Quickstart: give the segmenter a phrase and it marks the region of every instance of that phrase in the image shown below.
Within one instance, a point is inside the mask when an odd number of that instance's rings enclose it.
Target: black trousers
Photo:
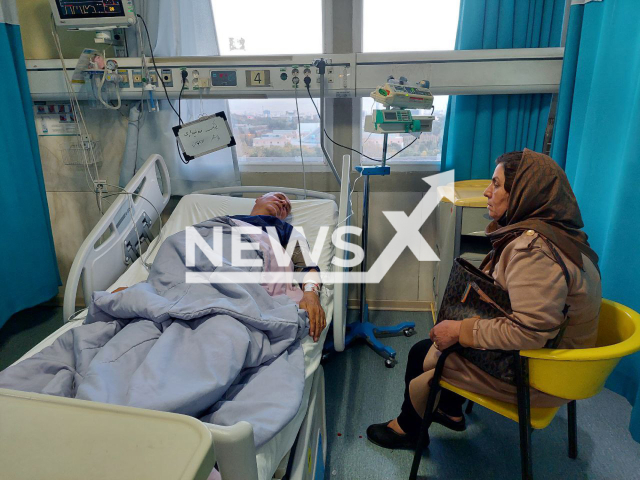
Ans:
[[[408,356],[408,361],[405,376],[405,386],[404,399],[401,410],[401,414],[398,417],[398,422],[403,431],[412,436],[418,436],[422,420],[412,405],[409,394],[409,384],[415,378],[424,373],[423,366],[424,360],[433,343],[430,339],[425,339],[415,344],[411,349]],[[437,408],[447,415],[457,417],[462,415],[462,406],[465,400],[462,396],[442,388],[439,401]]]

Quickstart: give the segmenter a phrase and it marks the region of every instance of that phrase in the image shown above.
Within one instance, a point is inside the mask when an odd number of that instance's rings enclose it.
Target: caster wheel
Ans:
[[[397,363],[397,361],[396,360],[392,358],[393,359],[386,359],[385,362],[385,366],[388,368],[394,368]]]
[[[410,337],[416,334],[417,333],[414,328],[410,327],[412,328],[407,328],[403,330],[403,334],[407,337]]]

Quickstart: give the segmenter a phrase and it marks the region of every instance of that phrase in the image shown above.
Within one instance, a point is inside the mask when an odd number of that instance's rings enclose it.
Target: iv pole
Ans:
[[[345,348],[358,339],[362,339],[379,355],[385,359],[385,364],[388,368],[392,368],[397,364],[396,353],[392,348],[379,341],[377,337],[383,337],[403,335],[408,337],[416,334],[414,322],[404,322],[394,326],[384,327],[376,327],[369,320],[368,304],[366,300],[366,284],[363,280],[360,287],[360,316],[359,320],[346,325]],[[356,170],[365,176],[363,200],[363,213],[362,246],[364,253],[362,265],[362,273],[367,272],[367,260],[370,184],[370,176],[375,175],[385,176],[390,174],[390,168],[386,164],[388,144],[388,133],[384,134],[382,161],[380,166],[355,166]],[[314,61],[313,65],[317,68],[320,75],[321,131],[321,149],[339,183],[340,179],[334,166],[324,146],[324,122],[325,78],[324,78],[326,63],[323,59]],[[333,340],[326,340],[324,350],[325,356],[334,350]]]
[[[403,334],[408,337],[416,334],[414,322],[404,322],[390,327],[377,327],[369,322],[369,311],[366,296],[366,283],[362,282],[360,289],[360,318],[358,322],[354,322],[347,325],[347,333],[345,337],[345,346],[358,338],[364,339],[374,351],[385,359],[385,365],[389,368],[393,368],[397,363],[395,351],[378,340],[377,337],[384,337],[395,336]],[[375,175],[384,176],[390,174],[390,168],[386,165],[388,142],[388,134],[384,133],[382,163],[378,166],[356,166],[356,170],[360,172],[365,178],[364,183],[363,204],[362,246],[364,253],[362,272],[367,272],[369,211],[370,185],[370,176]]]

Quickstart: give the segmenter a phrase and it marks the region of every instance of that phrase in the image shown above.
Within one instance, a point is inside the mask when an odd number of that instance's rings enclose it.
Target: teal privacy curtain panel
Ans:
[[[0,207],[2,222],[0,240],[0,273],[2,277],[2,287],[0,291],[0,327],[13,313],[48,300],[57,294],[60,281],[54,246],[33,114],[19,27],[14,0],[1,0],[0,5],[0,69],[2,77],[2,87],[0,91],[0,103],[3,107],[0,118]]]
[[[579,203],[590,243],[599,256],[604,297],[621,303],[640,312],[640,240],[640,209],[638,205],[640,186],[640,28],[640,11],[637,0],[607,0],[573,5],[570,14],[562,78],[558,103],[558,112],[551,153],[554,159],[564,166]],[[634,439],[640,443],[640,353],[622,359],[605,386],[626,397],[634,407],[631,414],[630,430]]]
[[[455,169],[455,180],[491,178],[495,166],[493,162],[501,154],[526,148],[542,151],[551,98],[550,94],[515,94],[511,95],[459,95],[450,97],[445,125],[441,166],[443,171]],[[461,0],[456,45],[456,50],[560,47],[565,1],[559,0]]]

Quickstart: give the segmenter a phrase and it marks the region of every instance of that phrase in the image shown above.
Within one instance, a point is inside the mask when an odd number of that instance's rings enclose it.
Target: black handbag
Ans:
[[[558,330],[556,337],[548,341],[546,347],[556,348],[560,341],[569,320],[568,315],[568,304],[563,309],[563,321],[559,326],[547,329],[538,329],[521,323],[513,316],[508,292],[497,284],[491,277],[462,258],[455,258],[436,323],[445,320],[461,320],[475,316],[486,319],[505,317],[516,324],[525,329],[538,332],[549,332]],[[515,376],[515,353],[501,350],[486,350],[464,347],[457,353],[490,375],[512,385],[516,385]],[[565,264],[551,243],[542,237],[549,246],[557,261],[561,267],[568,285],[570,278]]]

